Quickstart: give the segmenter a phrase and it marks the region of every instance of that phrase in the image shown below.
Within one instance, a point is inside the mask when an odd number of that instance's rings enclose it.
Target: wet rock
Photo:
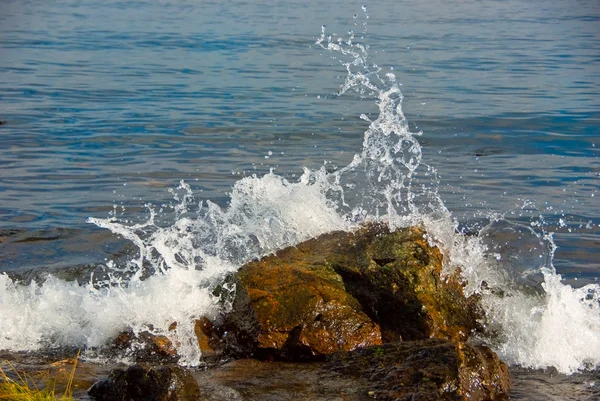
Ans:
[[[0,229],[0,244],[1,244],[8,241],[15,241],[15,240],[19,234],[20,234],[25,231],[24,230],[16,229]]]
[[[202,401],[248,401],[252,400],[269,401],[366,401],[371,399],[361,390],[368,384],[366,380],[328,371],[323,368],[325,362],[310,362],[296,363],[277,361],[266,362],[252,359],[242,359],[229,362],[214,369],[196,372],[194,375],[199,383]]]
[[[276,361],[265,362],[251,359],[236,360],[215,368],[195,373],[203,400],[211,401],[248,400],[302,400],[311,401],[334,400],[338,401],[395,400],[418,400],[425,401],[440,400],[453,401],[502,400],[506,398],[508,387],[508,372],[505,365],[488,348],[455,343],[441,339],[426,339],[428,340],[393,343],[363,348],[348,352],[340,352],[329,356],[327,362],[308,362],[296,363]]]
[[[510,387],[510,377],[508,367],[504,362],[499,359],[498,355],[486,346],[471,346],[463,344],[458,348],[461,354],[461,362],[462,362],[460,379],[461,383],[461,387],[466,395],[477,400],[500,400],[505,399]]]
[[[200,390],[198,384],[190,372],[177,366],[161,366],[153,367],[143,364],[138,364],[125,369],[116,369],[112,371],[107,379],[96,382],[88,391],[89,396],[98,401],[188,401],[200,399]]]
[[[248,263],[239,270],[236,277],[236,293],[232,313],[225,318],[226,344],[232,343],[234,350],[247,349],[255,351],[249,353],[262,358],[307,359],[317,359],[333,352],[382,343],[379,327],[364,313],[359,302],[345,291],[343,280],[326,262],[324,249],[319,248],[321,237],[295,247],[287,248],[261,260]]]
[[[120,333],[113,341],[112,348],[116,353],[124,353],[132,357],[139,362],[159,362],[163,363],[176,362],[179,358],[176,348],[169,338],[163,335],[159,335],[153,334],[148,331],[142,332],[136,335],[133,331],[129,330]]]
[[[432,337],[465,340],[472,331],[481,329],[479,321],[484,315],[475,297],[465,298],[458,273],[442,277],[442,256],[438,248],[430,246],[426,239],[424,230],[416,227],[407,228],[392,232],[384,225],[371,225],[334,244],[326,258],[327,263],[341,276],[348,292],[359,301],[367,314],[380,325],[384,342],[401,340],[416,340]]]
[[[418,228],[407,228],[391,233],[385,225],[370,225],[354,233],[333,232],[280,251],[275,254],[243,266],[232,280],[237,289],[233,304],[233,313],[225,317],[226,352],[244,356],[281,357],[291,359],[318,358],[336,351],[348,351],[360,347],[401,340],[414,340],[432,337],[465,340],[473,330],[479,329],[478,319],[483,316],[476,299],[464,297],[458,274],[442,278],[442,256],[438,249],[430,246],[424,237],[425,232]]]
[[[233,288],[237,288],[233,300],[231,300],[231,309],[223,318],[219,323],[217,330],[221,334],[224,347],[224,353],[228,356],[236,358],[251,357],[255,352],[257,348],[260,331],[260,326],[253,306],[247,292],[237,276],[233,275],[228,278],[224,285],[218,288],[217,291],[226,286]],[[233,293],[227,291],[221,293],[222,299],[226,298]],[[227,298],[225,301],[230,302]]]
[[[130,348],[135,337],[135,334],[130,330],[120,332],[117,336],[112,342],[112,348],[120,350],[124,350]]]
[[[223,333],[219,331],[212,321],[206,317],[203,316],[195,321],[194,330],[195,334],[202,357],[205,362],[217,362],[221,359],[223,352],[223,344],[222,337]]]
[[[352,352],[337,353],[331,356],[326,368],[350,376],[368,380],[369,384],[358,391],[363,394],[379,400],[409,400],[422,401],[443,400],[447,401],[504,400],[508,397],[509,383],[508,367],[487,347],[456,343],[441,339],[426,339],[428,340],[390,343],[379,346],[362,348]]]

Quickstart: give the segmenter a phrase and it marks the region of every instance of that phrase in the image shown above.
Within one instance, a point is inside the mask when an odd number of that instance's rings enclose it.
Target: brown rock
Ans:
[[[120,333],[119,333],[112,343],[112,347],[119,350],[124,350],[130,348],[135,337],[133,331],[124,331]]]
[[[155,335],[145,332],[140,334],[140,338],[142,338],[148,349],[150,353],[164,356],[168,357],[172,357],[177,355],[177,351],[170,339],[165,336],[161,335]]]
[[[176,347],[173,344],[170,339],[162,335],[156,335],[146,331],[140,333],[136,336],[131,330],[120,333],[113,341],[112,346],[113,350],[119,353],[125,353],[134,357],[137,362],[176,362],[179,358]]]
[[[510,380],[508,368],[504,362],[500,360],[497,354],[487,347],[483,346],[467,346],[459,344],[459,352],[461,356],[462,366],[459,377],[462,388],[467,399],[482,400],[491,400],[504,399],[510,387]]]
[[[197,339],[198,345],[202,355],[203,359],[217,360],[221,357],[223,350],[223,344],[220,338],[223,334],[218,332],[211,320],[204,316],[195,321],[194,331]]]
[[[280,251],[275,254],[243,266],[232,280],[237,287],[232,314],[225,317],[222,330],[226,335],[226,352],[239,356],[259,355],[264,357],[305,358],[316,358],[338,351],[348,351],[360,347],[391,341],[425,339],[431,337],[465,340],[473,330],[478,329],[482,313],[475,298],[468,299],[464,297],[458,275],[442,278],[442,256],[437,248],[429,246],[421,228],[407,228],[391,233],[385,225],[370,225],[354,233],[333,232]]]
[[[418,401],[432,401],[436,400],[453,401],[489,401],[506,400],[509,388],[508,367],[487,347],[456,343],[441,339],[426,339],[428,340],[391,343],[378,346],[364,348],[351,352],[337,353],[330,357],[327,368],[345,375],[368,380],[369,384],[359,390],[363,394],[379,400]]]
[[[416,226],[392,232],[385,225],[373,225],[364,228],[334,245],[326,258],[327,263],[342,277],[347,291],[359,301],[367,314],[380,325],[384,342],[402,340],[414,340],[432,337],[466,340],[471,332],[480,329],[479,319],[484,315],[475,298],[465,299],[459,279],[459,272],[447,277],[442,277],[442,255],[436,247],[431,247],[425,238],[425,232]]]
[[[372,322],[355,299],[345,291],[343,283],[339,275],[321,259],[322,255],[316,249],[288,248],[272,256],[245,265],[237,274],[237,285],[236,300],[246,298],[252,310],[245,316],[254,316],[257,325],[252,326],[256,331],[256,351],[258,356],[267,357],[280,357],[294,359],[314,359],[336,351],[354,349],[358,347],[382,343],[378,325]],[[237,337],[239,331],[234,319],[228,316],[227,320],[230,328],[229,335]]]
[[[107,379],[96,382],[87,392],[95,401],[116,401],[133,400],[156,401],[191,401],[200,399],[200,390],[198,384],[190,372],[177,366],[163,366],[153,367],[143,364],[137,364],[126,369],[116,369],[112,371]]]

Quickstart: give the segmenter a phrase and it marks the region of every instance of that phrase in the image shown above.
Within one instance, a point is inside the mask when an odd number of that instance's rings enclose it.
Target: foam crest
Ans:
[[[210,316],[217,312],[216,299],[208,290],[197,285],[202,279],[200,272],[189,271],[151,277],[146,280],[117,284],[99,289],[91,284],[81,286],[74,282],[66,282],[51,276],[41,285],[33,283],[28,286],[15,284],[5,275],[0,275],[0,299],[2,303],[0,319],[4,322],[0,339],[0,348],[15,350],[34,350],[72,346],[91,348],[105,346],[121,331],[131,329],[135,333],[146,331],[168,335],[175,341],[182,344],[190,338],[193,329],[190,318],[199,317],[199,313]],[[199,352],[193,347],[183,348],[184,363],[193,364],[199,357]],[[177,332],[168,332],[169,322],[181,322]],[[173,294],[177,294],[177,302],[173,302]]]
[[[545,269],[543,273],[543,292],[535,295],[521,291],[507,291],[502,294],[486,294],[483,299],[488,315],[491,332],[489,339],[501,355],[510,363],[533,368],[544,368],[552,366],[562,373],[570,374],[582,369],[594,368],[600,364],[600,308],[599,289],[597,285],[590,285],[577,289],[562,283],[560,275]]]

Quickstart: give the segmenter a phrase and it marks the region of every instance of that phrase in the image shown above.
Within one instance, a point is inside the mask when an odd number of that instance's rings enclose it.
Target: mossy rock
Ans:
[[[236,296],[232,312],[226,319],[227,343],[234,342],[233,350],[239,350],[243,341],[239,341],[240,334],[250,346],[255,346],[255,356],[266,358],[303,359],[318,359],[333,352],[382,343],[379,327],[363,311],[359,302],[347,292],[340,276],[323,260],[314,246],[304,245],[285,249],[272,256],[244,265],[236,275]],[[246,319],[242,326],[250,329],[241,331],[236,322],[241,318]],[[252,345],[252,331],[256,328],[256,342]],[[247,321],[250,316],[256,318],[256,326]],[[248,300],[250,308],[244,306],[242,300]],[[246,310],[243,317],[235,310]]]
[[[351,352],[342,352],[331,355],[325,368],[343,375],[368,379],[369,384],[360,389],[362,393],[378,400],[466,401],[483,400],[494,401],[507,399],[509,387],[509,375],[507,365],[498,359],[497,355],[486,347],[453,342],[442,339],[428,339],[426,340],[399,342],[364,348]]]
[[[465,299],[458,275],[442,277],[442,256],[438,249],[427,244],[423,229],[412,227],[392,232],[384,225],[369,225],[353,233],[333,232],[279,251],[275,254],[247,264],[228,280],[236,286],[232,312],[225,317],[220,329],[226,335],[224,341],[227,354],[235,356],[261,356],[265,358],[317,359],[337,351],[349,351],[357,348],[391,341],[423,339],[433,337],[463,340],[478,326],[477,320],[482,317],[476,299]]]
[[[360,230],[350,243],[338,248],[328,256],[327,262],[342,278],[348,292],[358,300],[367,314],[380,325],[384,342],[402,340],[417,340],[431,337],[466,340],[471,332],[481,329],[479,322],[483,318],[483,313],[475,297],[465,298],[459,272],[446,276],[442,276],[442,267],[443,257],[438,248],[430,246],[426,240],[424,230],[417,227],[411,227],[392,232],[384,225],[373,225]]]

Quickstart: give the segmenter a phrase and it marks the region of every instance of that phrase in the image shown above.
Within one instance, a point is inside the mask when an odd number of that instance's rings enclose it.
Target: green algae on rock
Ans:
[[[384,342],[402,340],[416,340],[432,337],[458,340],[466,340],[472,331],[480,329],[479,320],[483,317],[483,313],[477,302],[476,297],[465,298],[458,271],[446,276],[442,274],[443,257],[438,248],[430,246],[425,237],[425,232],[417,227],[409,227],[392,232],[384,225],[371,225],[348,237],[347,243],[340,243],[335,250],[328,255],[327,262],[342,277],[347,291],[359,301],[367,314],[380,325]]]

